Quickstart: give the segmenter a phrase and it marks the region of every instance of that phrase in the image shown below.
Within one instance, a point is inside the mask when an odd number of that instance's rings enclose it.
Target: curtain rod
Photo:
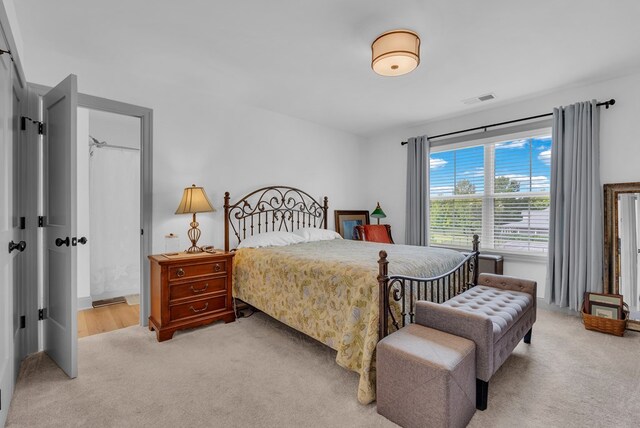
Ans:
[[[518,119],[497,123],[482,126],[441,134],[427,138],[430,140],[463,133],[480,130],[486,131],[489,128],[510,124],[525,121],[551,116],[554,114],[552,113],[545,113],[547,114],[542,114]],[[611,99],[604,102],[597,103],[597,107],[603,106],[607,109],[611,106],[615,105],[615,99]],[[408,144],[408,141],[403,141],[400,145],[404,145]]]
[[[119,149],[135,151],[139,151],[141,149],[137,148],[124,146],[116,145],[112,145],[108,144],[100,145],[92,144],[94,145],[89,145],[96,148],[106,148]]]
[[[89,144],[89,147],[102,148],[111,148],[122,149],[126,150],[139,151],[140,149],[138,148],[126,146],[114,145],[109,144],[105,141],[100,142],[99,140],[89,135],[89,139],[92,140]]]

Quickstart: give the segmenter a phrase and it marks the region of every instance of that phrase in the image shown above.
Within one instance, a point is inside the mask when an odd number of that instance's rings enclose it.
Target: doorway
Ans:
[[[78,278],[77,282],[78,310],[78,338],[85,337],[139,324],[140,316],[140,294],[143,267],[141,257],[141,189],[140,185],[141,169],[141,118],[78,106],[77,131],[77,232],[81,246],[78,250]]]
[[[41,222],[38,244],[39,257],[37,294],[41,307],[39,311],[43,322],[39,323],[38,332],[40,347],[72,378],[77,376],[78,316],[78,256],[89,242],[89,238],[78,230],[78,181],[78,106],[93,111],[132,117],[139,121],[139,182],[130,184],[140,189],[139,230],[138,238],[140,251],[137,256],[141,270],[139,287],[140,297],[138,324],[147,326],[150,306],[149,295],[149,264],[144,262],[151,250],[152,164],[152,109],[84,94],[77,93],[77,77],[72,74],[54,88],[32,83],[28,84],[29,91],[39,102],[29,105],[29,116],[35,118],[33,128],[44,130],[39,137],[41,141],[39,156],[30,160],[42,174],[38,184],[38,203]],[[88,151],[88,135],[83,138]],[[109,202],[117,205],[117,200]]]

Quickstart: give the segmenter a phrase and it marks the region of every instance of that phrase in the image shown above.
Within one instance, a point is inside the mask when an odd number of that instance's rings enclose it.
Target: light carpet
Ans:
[[[159,427],[191,426],[330,427],[384,427],[396,426],[376,413],[375,405],[361,406],[356,399],[357,375],[339,367],[334,361],[335,352],[258,312],[252,317],[226,325],[222,324],[176,333],[173,340],[157,344],[154,333],[137,326],[81,339],[79,343],[79,378],[70,381],[44,353],[29,357],[23,365],[8,417],[7,426],[114,427],[154,426]],[[640,335],[631,331],[623,338],[585,331],[578,317],[540,310],[531,345],[521,344],[491,380],[488,411],[476,412],[470,427],[542,427],[637,426],[640,419]]]

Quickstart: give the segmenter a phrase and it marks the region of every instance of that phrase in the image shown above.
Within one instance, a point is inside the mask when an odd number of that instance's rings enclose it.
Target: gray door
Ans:
[[[14,327],[13,308],[14,303],[13,294],[15,282],[14,277],[14,266],[20,250],[7,251],[10,241],[18,242],[18,230],[14,222],[14,210],[13,206],[14,198],[14,144],[12,132],[12,66],[8,55],[0,55],[0,62],[0,389],[2,393],[0,405],[0,426],[4,426],[12,394],[15,378],[13,325]]]
[[[71,75],[43,96],[44,146],[44,213],[45,217],[44,240],[44,297],[45,305],[44,338],[45,352],[72,378],[77,377],[77,259],[76,210],[77,94],[77,76]]]

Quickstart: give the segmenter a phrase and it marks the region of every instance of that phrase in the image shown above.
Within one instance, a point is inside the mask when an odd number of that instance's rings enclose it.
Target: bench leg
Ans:
[[[531,343],[532,333],[532,328],[531,328],[524,337],[524,341],[526,344],[530,344]]]
[[[476,409],[481,410],[487,410],[488,394],[488,383],[480,379],[476,379]]]

